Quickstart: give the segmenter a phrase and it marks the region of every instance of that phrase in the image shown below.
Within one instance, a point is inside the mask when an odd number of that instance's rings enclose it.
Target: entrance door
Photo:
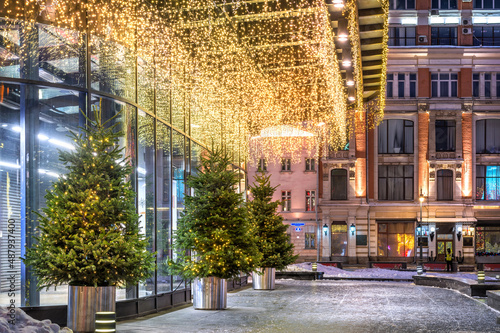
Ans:
[[[453,241],[451,240],[438,240],[437,245],[437,261],[445,261],[446,255],[447,250],[450,249],[452,252],[453,254]],[[453,236],[452,233],[451,236]]]

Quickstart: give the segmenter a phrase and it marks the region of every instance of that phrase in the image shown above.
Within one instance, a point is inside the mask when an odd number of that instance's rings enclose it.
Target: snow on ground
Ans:
[[[413,276],[416,275],[416,271],[410,270],[395,270],[376,268],[364,268],[360,269],[346,270],[331,266],[326,266],[318,263],[317,271],[324,272],[324,277],[369,278],[407,279],[412,279]],[[437,272],[427,272],[435,276],[461,278],[465,278],[475,280],[477,280],[477,273],[463,273],[459,272],[455,273]],[[287,267],[285,271],[312,271],[312,266],[311,262],[303,262],[305,263],[294,264]],[[486,276],[486,280],[496,281],[497,279],[493,277]]]
[[[61,329],[59,325],[53,323],[49,320],[45,320],[39,321],[34,319],[18,308],[10,309],[6,307],[0,307],[0,332],[35,333],[69,333],[73,331],[67,328]]]

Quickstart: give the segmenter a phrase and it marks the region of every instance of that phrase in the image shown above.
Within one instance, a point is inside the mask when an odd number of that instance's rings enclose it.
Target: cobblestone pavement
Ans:
[[[312,281],[278,280],[274,291],[256,291],[250,288],[228,294],[227,310],[213,311],[194,310],[192,306],[162,314],[119,323],[117,328],[119,333],[146,332],[275,332],[399,332],[500,332],[500,325],[496,325],[500,313],[484,304],[484,300],[474,299],[452,290],[421,286],[416,286],[410,283],[394,282],[334,281],[326,280]]]

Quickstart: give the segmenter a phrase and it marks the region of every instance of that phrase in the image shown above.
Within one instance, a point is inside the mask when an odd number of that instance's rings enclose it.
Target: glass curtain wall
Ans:
[[[186,176],[196,173],[205,146],[211,146],[210,142],[198,142],[203,136],[199,131],[202,111],[195,105],[187,88],[172,85],[164,71],[183,72],[181,68],[155,69],[153,56],[137,58],[134,51],[100,36],[87,36],[84,32],[35,23],[31,28],[3,19],[0,27],[0,171],[0,306],[9,305],[7,274],[16,274],[16,306],[41,306],[67,303],[67,286],[36,291],[36,275],[16,258],[24,255],[24,247],[31,247],[37,234],[37,217],[35,213],[45,206],[45,194],[55,180],[67,171],[58,158],[58,150],[71,150],[75,148],[68,134],[77,132],[87,124],[82,112],[93,118],[92,107],[101,107],[103,122],[118,114],[109,125],[118,124],[116,130],[122,132],[120,144],[126,157],[125,163],[132,163],[133,171],[130,180],[137,195],[136,200],[137,211],[140,215],[141,232],[149,239],[149,250],[157,252],[157,270],[151,272],[146,281],[138,285],[117,287],[117,300],[130,300],[185,289],[187,283],[180,278],[170,276],[166,269],[168,260],[173,255],[172,236],[184,207],[184,197],[190,191],[185,187]],[[9,261],[9,235],[16,239],[15,259],[11,267]],[[234,168],[240,175],[240,192],[244,195],[246,188],[244,170]],[[235,153],[235,164],[243,165]],[[198,123],[190,124],[192,114],[194,120]]]

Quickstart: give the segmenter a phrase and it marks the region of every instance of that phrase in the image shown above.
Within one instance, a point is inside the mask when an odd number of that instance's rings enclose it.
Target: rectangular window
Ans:
[[[476,122],[476,154],[500,154],[500,119],[481,119]]]
[[[403,73],[399,73],[398,76],[398,97],[401,98],[405,97],[405,74]]]
[[[309,191],[306,191],[306,198],[305,196],[306,201],[305,205],[306,209],[304,210],[309,211],[315,211],[316,201],[315,195],[315,191]]]
[[[347,200],[347,169],[333,169],[331,172],[331,200]]]
[[[458,93],[458,74],[454,73],[432,73],[431,76],[431,85],[432,97],[457,97]]]
[[[393,73],[389,73],[388,72],[386,82],[387,80],[386,95],[389,98],[395,97],[393,95],[393,86],[394,80],[393,82],[394,76],[394,74]]]
[[[315,171],[315,159],[310,158],[306,158],[305,163],[305,170],[308,171]]]
[[[409,120],[397,119],[389,119],[383,121],[378,128],[378,152],[381,154],[413,154],[413,122]]]
[[[480,74],[478,73],[473,73],[473,80],[472,93],[473,97],[479,97],[480,81]]]
[[[282,201],[282,211],[291,211],[291,191],[282,191],[281,199]]]
[[[456,9],[458,8],[457,4],[457,0],[432,0],[432,9]]]
[[[450,152],[455,151],[456,131],[456,126],[454,120],[436,120],[435,125],[435,133],[436,151],[441,152]]]
[[[500,72],[497,72],[496,75],[496,97],[500,98]]]
[[[389,3],[389,9],[397,10],[414,9],[415,9],[415,0],[390,0]]]
[[[282,158],[281,161],[281,171],[291,171],[291,159],[287,158]]]
[[[457,45],[457,27],[431,27],[431,45]]]
[[[415,73],[410,73],[409,76],[410,81],[409,83],[410,93],[410,97],[416,97],[417,83],[417,74]]]
[[[500,46],[500,26],[473,26],[473,46]]]
[[[413,193],[413,165],[379,165],[378,169],[379,173],[378,182],[378,200],[397,201],[412,201],[414,196]]]
[[[388,46],[416,46],[416,27],[411,27],[389,27],[388,35],[389,37],[388,42]]]
[[[495,8],[496,9],[500,9],[500,0],[474,0],[473,7],[475,9],[491,9]]]
[[[259,159],[258,170],[258,171],[263,172],[267,171],[267,163],[266,159]]]
[[[494,226],[478,226],[476,229],[476,255],[485,256],[495,256],[500,254],[500,227]]]
[[[491,73],[485,73],[484,76],[484,95],[486,98],[490,98],[491,96]]]
[[[415,237],[414,222],[402,222],[400,223],[378,223],[377,257],[412,257],[413,255]]]
[[[500,166],[495,165],[493,166],[478,165],[476,168],[476,200],[487,200],[496,201],[500,200]]]
[[[305,248],[308,249],[313,249],[316,247],[316,243],[315,239],[316,237],[315,233],[311,233],[307,232],[305,234]]]
[[[454,185],[453,172],[452,170],[437,170],[437,200],[449,201],[453,200],[453,189]]]

